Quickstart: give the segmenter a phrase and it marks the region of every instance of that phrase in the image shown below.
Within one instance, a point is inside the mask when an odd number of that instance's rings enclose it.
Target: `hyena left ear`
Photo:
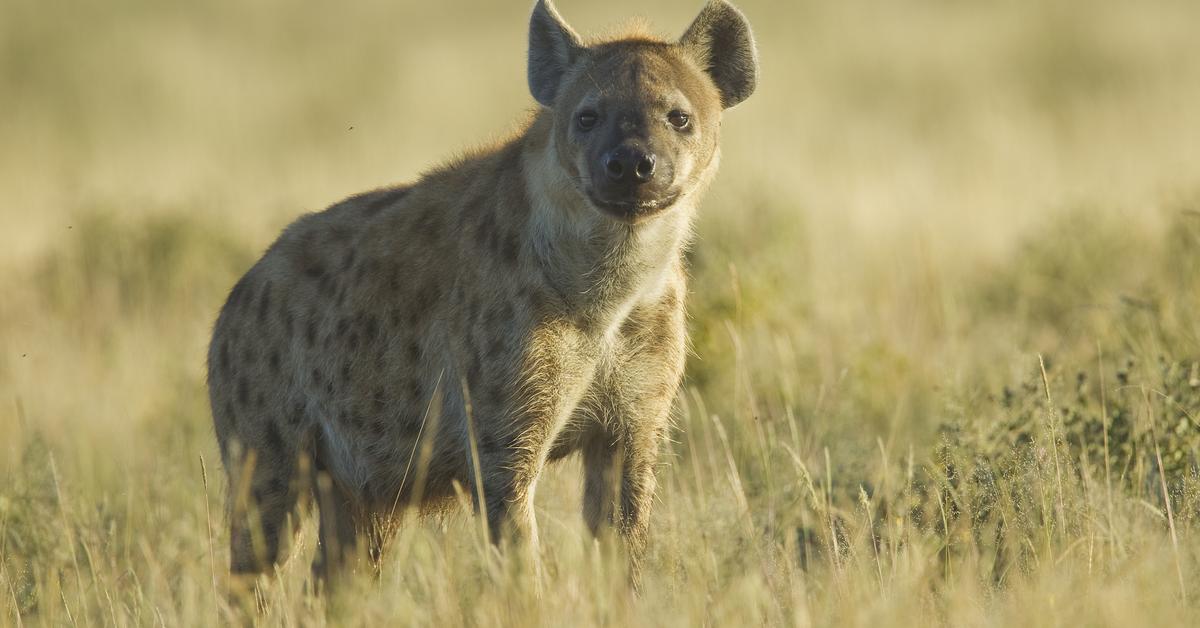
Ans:
[[[720,92],[723,107],[728,108],[740,103],[752,94],[756,86],[758,69],[757,51],[749,23],[743,14],[726,0],[710,0],[680,39],[680,45],[692,55],[707,72]]]
[[[552,106],[564,74],[577,59],[583,49],[578,36],[565,22],[558,13],[550,0],[538,0],[530,20],[528,63],[528,81],[530,90],[534,98],[542,105],[548,107]]]

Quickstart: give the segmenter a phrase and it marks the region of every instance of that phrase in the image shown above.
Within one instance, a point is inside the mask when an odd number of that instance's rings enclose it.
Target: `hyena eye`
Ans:
[[[591,130],[596,124],[598,120],[598,115],[592,111],[585,111],[578,114],[577,121],[579,128],[584,131]]]
[[[668,120],[672,126],[681,130],[687,128],[690,124],[690,118],[689,114],[675,109],[668,114]]]

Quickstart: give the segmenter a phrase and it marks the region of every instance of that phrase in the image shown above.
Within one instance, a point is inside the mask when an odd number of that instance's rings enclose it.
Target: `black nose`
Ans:
[[[626,146],[619,146],[608,153],[604,161],[605,171],[611,181],[622,183],[629,183],[642,184],[651,180],[655,170],[655,156],[639,149]]]

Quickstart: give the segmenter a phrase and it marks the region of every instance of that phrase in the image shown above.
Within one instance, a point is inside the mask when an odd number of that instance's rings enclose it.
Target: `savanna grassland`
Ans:
[[[291,559],[269,583],[264,625],[1021,625],[1190,625],[1200,611],[1200,217],[1200,4],[1192,0],[1007,2],[775,2],[743,0],[762,52],[760,91],[725,117],[723,167],[697,225],[689,306],[694,349],[660,486],[643,593],[629,594],[619,543],[589,539],[579,514],[580,476],[574,462],[550,470],[536,497],[547,571],[540,593],[529,570],[489,553],[472,516],[410,520],[384,556],[381,578],[362,577],[330,601],[306,594],[314,524],[305,519]],[[411,179],[433,163],[511,129],[532,105],[523,77],[527,2],[202,2],[0,0],[0,625],[207,625],[227,622],[224,491],[203,377],[205,342],[227,290],[287,222],[357,191]],[[579,30],[595,32],[641,12],[663,33],[681,33],[700,2],[561,2],[560,9]]]

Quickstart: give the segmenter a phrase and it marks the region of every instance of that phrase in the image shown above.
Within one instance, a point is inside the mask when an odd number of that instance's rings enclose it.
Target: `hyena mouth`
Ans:
[[[635,223],[644,220],[660,213],[671,207],[678,199],[680,195],[678,191],[656,199],[648,199],[608,200],[599,198],[594,192],[588,192],[590,202],[605,213],[622,220]]]

